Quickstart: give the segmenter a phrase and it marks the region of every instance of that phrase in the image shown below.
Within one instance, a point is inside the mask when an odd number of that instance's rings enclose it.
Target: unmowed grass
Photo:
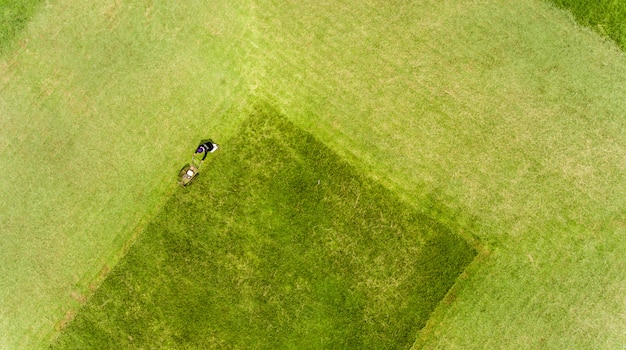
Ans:
[[[477,236],[486,251],[459,282],[454,303],[442,303],[421,333],[415,348],[621,348],[626,340],[624,290],[626,271],[621,251],[626,251],[625,229],[626,183],[625,171],[626,135],[626,61],[621,50],[576,23],[563,11],[544,1],[424,1],[399,4],[373,1],[304,1],[294,4],[258,1],[259,35],[257,57],[265,82],[256,90],[299,125],[336,150],[341,156],[423,210],[467,236]]]
[[[221,145],[217,153],[211,155],[197,182],[176,192],[127,255],[55,342],[53,349],[148,348],[217,348],[298,349],[343,348],[376,349],[409,348],[413,343],[418,331],[465,267],[474,258],[474,250],[464,241],[437,222],[422,215],[381,186],[363,176],[310,135],[302,132],[267,107],[258,109],[234,139]]]
[[[401,198],[467,237],[477,236],[488,247],[470,267],[422,330],[416,348],[592,348],[617,349],[626,345],[626,271],[623,254],[626,249],[626,167],[625,163],[626,63],[623,53],[573,22],[568,15],[543,1],[426,1],[398,3],[386,1],[223,1],[198,2],[97,0],[92,2],[48,1],[24,28],[15,51],[4,53],[0,62],[0,238],[0,344],[5,348],[33,348],[46,342],[51,333],[67,323],[98,286],[93,276],[106,275],[130,237],[144,230],[138,219],[161,205],[173,183],[173,176],[197,140],[206,137],[225,139],[234,134],[250,91],[270,102],[293,122]],[[41,143],[49,147],[41,155],[30,146]]]
[[[226,138],[236,131],[249,88],[245,81],[247,9],[242,2],[187,2],[119,1],[98,0],[89,2],[69,1],[45,1],[14,40],[11,48],[0,55],[0,348],[27,349],[47,346],[50,338],[71,319],[77,309],[92,293],[175,188],[175,173],[188,158],[199,140],[206,137]]]
[[[613,40],[620,46],[622,50],[626,50],[626,2],[622,0],[602,0],[596,1],[574,0],[549,0],[561,8],[569,10],[578,22],[595,30],[605,36]]]
[[[0,0],[0,53],[4,51],[17,35],[21,32],[35,12],[43,0]]]

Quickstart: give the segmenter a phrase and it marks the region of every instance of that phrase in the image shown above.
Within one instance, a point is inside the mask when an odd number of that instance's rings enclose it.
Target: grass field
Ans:
[[[0,53],[14,42],[14,38],[22,31],[42,1],[40,0],[0,0]]]
[[[59,338],[57,348],[71,349],[136,348],[254,348],[259,349],[294,348],[349,348],[370,349],[409,348],[413,343],[417,332],[474,255],[467,243],[441,225],[419,214],[382,187],[364,178],[311,136],[299,131],[267,109],[257,109],[236,138],[222,146],[194,186],[176,192],[135,245]]]
[[[206,136],[226,141],[234,137],[252,101],[265,101],[356,168],[425,215],[431,217],[478,246],[479,255],[453,287],[451,303],[441,303],[417,337],[416,348],[624,348],[626,344],[626,259],[626,224],[626,60],[624,52],[574,22],[569,14],[541,1],[425,1],[402,3],[376,1],[224,2],[95,1],[88,4],[69,0],[43,2],[0,61],[0,343],[5,349],[43,347],[64,324],[125,252],[136,236],[140,236],[175,188],[173,176],[187,157],[194,142]]]
[[[187,158],[198,140],[209,133],[214,138],[227,138],[237,129],[249,89],[244,77],[246,71],[245,50],[231,42],[232,36],[244,40],[247,9],[234,3],[191,4],[136,2],[123,4],[109,1],[81,2],[45,2],[17,39],[16,50],[4,55],[0,64],[0,224],[2,228],[0,276],[0,343],[6,348],[29,348],[45,340],[71,316],[79,304],[76,297],[96,287],[99,276],[104,276],[171,193],[172,177]]]
[[[595,29],[598,32],[612,39],[624,50],[626,50],[626,2],[619,0],[588,1],[576,0],[550,0],[554,3],[561,7],[570,11],[580,23]]]
[[[470,2],[425,2],[408,4],[400,9],[373,2],[352,5],[319,2],[274,8],[269,2],[259,10],[261,43],[259,53],[265,85],[257,92],[281,107],[295,122],[422,208],[429,208],[435,197],[433,215],[459,232],[475,223],[474,233],[492,249],[482,266],[470,266],[469,279],[460,282],[456,302],[440,309],[421,333],[417,347],[462,348],[621,348],[626,341],[625,261],[620,252],[626,250],[624,235],[626,215],[625,170],[626,95],[624,54],[592,33],[578,29],[566,15],[541,2],[526,1],[509,4],[499,1]]]

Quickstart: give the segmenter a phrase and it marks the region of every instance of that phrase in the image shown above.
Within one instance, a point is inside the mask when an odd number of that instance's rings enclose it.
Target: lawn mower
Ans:
[[[182,167],[179,173],[179,185],[184,187],[188,186],[195,180],[202,165],[204,161],[197,162],[195,158],[195,153],[192,157],[191,162]]]
[[[181,169],[179,173],[179,179],[178,183],[184,187],[189,186],[195,179],[198,175],[200,168],[204,162],[207,155],[206,152],[213,153],[218,149],[218,145],[214,143],[210,140],[202,140],[196,151],[192,156],[190,163],[185,165]],[[205,151],[204,157],[199,162],[197,162],[195,156]]]

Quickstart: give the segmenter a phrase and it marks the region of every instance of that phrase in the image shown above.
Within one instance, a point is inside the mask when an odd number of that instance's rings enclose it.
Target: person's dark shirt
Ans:
[[[205,160],[207,156],[207,155],[215,146],[210,142],[206,142],[199,145],[196,151],[196,153],[203,153],[204,151],[204,155],[202,159],[203,160]]]

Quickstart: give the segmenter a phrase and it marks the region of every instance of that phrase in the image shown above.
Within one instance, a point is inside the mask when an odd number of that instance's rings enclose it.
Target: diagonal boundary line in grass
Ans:
[[[228,346],[254,348],[296,347],[407,348],[412,345],[419,330],[461,272],[474,257],[475,251],[462,239],[437,222],[422,215],[383,187],[362,175],[309,134],[299,129],[267,106],[257,106],[237,137],[223,145],[193,186],[176,191],[139,239],[54,343],[54,348],[159,347],[182,346],[203,348]]]
[[[39,336],[39,345],[43,347],[48,347],[50,341],[58,336],[59,332],[67,326],[76,316],[79,310],[96,292],[107,278],[113,269],[129,252],[134,244],[144,233],[149,225],[159,214],[167,203],[175,193],[179,187],[175,180],[176,174],[172,173],[171,182],[160,189],[160,194],[150,209],[143,213],[136,224],[128,228],[129,235],[118,237],[112,245],[115,248],[98,257],[98,263],[94,265],[94,268],[82,274],[79,280],[75,285],[71,296],[73,300],[72,304],[67,310],[64,317],[55,321],[53,332],[42,331]],[[225,102],[222,102],[217,106],[223,110],[229,110]],[[164,174],[164,179],[168,176]],[[246,101],[241,103],[245,105]],[[227,113],[235,113],[231,111]]]
[[[549,2],[562,9],[569,11],[578,23],[582,25],[590,28],[604,37],[611,40],[624,51],[626,50],[626,2],[618,0],[608,1],[592,1],[570,0],[548,0]]]
[[[102,26],[101,8],[106,2],[88,5],[70,1],[48,3],[32,18],[22,36],[13,40],[21,46],[5,55],[6,60],[0,64],[2,92],[2,108],[7,110],[9,118],[2,118],[7,138],[1,137],[0,148],[9,150],[1,156],[5,172],[0,191],[11,208],[0,215],[2,223],[9,221],[9,231],[3,230],[4,265],[1,287],[2,297],[0,343],[10,348],[37,348],[46,346],[56,327],[62,327],[99,283],[93,279],[106,273],[124,253],[122,246],[129,244],[159,207],[163,198],[169,197],[168,178],[180,168],[179,161],[189,156],[187,148],[203,134],[219,125],[219,132],[212,133],[212,137],[227,138],[241,122],[230,112],[244,106],[249,84],[243,76],[249,64],[245,49],[246,33],[241,23],[248,20],[244,8],[222,2],[184,6],[171,3],[152,6],[151,2],[119,4],[115,14],[122,21],[116,29]],[[19,186],[15,186],[11,168],[29,159],[29,174]],[[49,96],[39,95],[40,82],[55,80]],[[29,152],[32,144],[47,145],[37,154]],[[220,36],[200,35],[217,29],[223,30]],[[183,29],[174,31],[159,30],[165,27]],[[144,10],[153,10],[148,18],[144,16]]]

